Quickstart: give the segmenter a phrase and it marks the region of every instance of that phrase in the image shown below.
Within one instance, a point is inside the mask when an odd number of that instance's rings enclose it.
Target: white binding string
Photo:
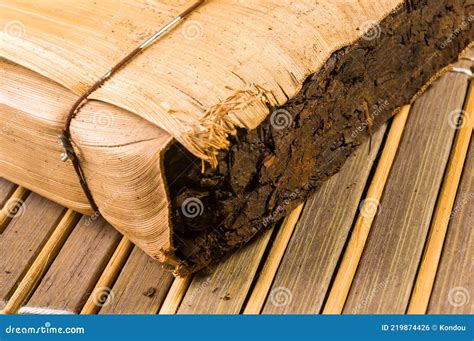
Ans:
[[[157,32],[153,35],[150,37],[139,46],[140,50],[145,48],[152,43],[163,34],[171,28],[178,22],[183,19],[182,18],[181,16],[177,16],[177,17],[167,24]]]
[[[24,306],[26,307],[21,307],[18,312],[18,314],[31,314],[52,315],[74,315],[75,313],[70,311],[58,309],[45,308],[37,307],[32,307]]]
[[[474,75],[471,69],[458,67],[453,67],[451,71],[453,72],[465,74],[471,78],[473,78],[474,76]]]

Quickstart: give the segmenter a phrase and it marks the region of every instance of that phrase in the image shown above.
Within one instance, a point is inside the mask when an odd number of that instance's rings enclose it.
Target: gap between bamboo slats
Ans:
[[[105,304],[111,291],[112,286],[131,252],[133,248],[133,243],[125,237],[123,237],[96,284],[91,294],[82,309],[80,314],[95,314],[99,311],[100,307],[97,303]]]
[[[425,314],[427,310],[444,243],[445,238],[451,214],[469,146],[472,133],[474,116],[473,114],[474,108],[473,82],[471,81],[462,120],[463,124],[457,134],[445,176],[432,222],[429,237],[425,249],[407,312],[410,314]]]
[[[352,233],[334,282],[330,290],[329,295],[323,310],[323,314],[341,314],[352,283],[353,279],[375,216],[375,214],[370,214],[373,210],[377,210],[394,160],[400,143],[410,110],[410,106],[404,106],[401,110],[394,118],[379,162],[365,199],[362,201],[359,214]]]
[[[2,313],[9,314],[13,314],[17,312],[21,306],[30,296],[44,274],[53,261],[79,219],[81,215],[71,210],[67,210],[50,237],[21,281],[2,311]]]
[[[258,276],[257,281],[251,293],[243,312],[245,314],[259,314],[265,302],[268,293],[279,266],[289,242],[302,211],[305,203],[302,203],[290,213],[290,214],[284,221],[271,248],[261,272]]]
[[[30,192],[25,188],[21,186],[18,186],[7,201],[3,207],[0,211],[0,233],[3,233],[8,224],[14,217],[18,212],[21,212],[23,203],[26,198]]]

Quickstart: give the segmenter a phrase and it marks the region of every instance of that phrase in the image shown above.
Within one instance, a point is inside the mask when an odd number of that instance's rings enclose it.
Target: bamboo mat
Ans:
[[[370,150],[368,144],[361,146],[339,173],[324,184],[321,190],[275,227],[227,258],[224,262],[191,277],[175,279],[104,221],[79,215],[0,178],[0,234],[0,308],[6,313],[142,313],[149,314],[200,313],[263,314],[286,313],[473,313],[472,296],[474,285],[470,271],[473,245],[474,187],[473,181],[474,145],[472,135],[474,96],[467,75],[460,73],[447,73],[411,106],[404,107],[393,120],[374,135]],[[460,112],[465,116],[459,127],[455,125]],[[473,62],[464,59],[459,66],[469,67]]]

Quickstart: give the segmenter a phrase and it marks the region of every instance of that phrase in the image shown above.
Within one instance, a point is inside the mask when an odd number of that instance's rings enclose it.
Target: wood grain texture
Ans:
[[[228,259],[214,267],[204,273],[196,274],[184,298],[178,311],[179,314],[238,314],[241,310],[249,289],[256,273],[272,233],[272,230],[268,230],[261,236],[249,244],[230,255]]]
[[[398,150],[401,139],[411,107],[405,105],[392,122],[389,133],[374,174],[364,198],[359,205],[359,212],[350,236],[348,243],[337,271],[326,302],[323,311],[324,314],[340,314],[344,306],[352,282],[374,220],[377,212],[379,208],[379,204],[394,160]]]
[[[48,308],[78,313],[81,309],[120,240],[121,236],[116,230],[102,219],[91,221],[89,217],[83,217],[73,231],[30,299],[20,311],[28,311],[24,308]]]
[[[69,209],[63,216],[33,262],[11,296],[4,308],[3,311],[8,314],[17,313],[23,303],[27,301],[35,289],[40,280],[47,271],[67,239],[80,217],[79,214]]]
[[[119,314],[123,313],[132,314],[156,314],[158,311],[170,287],[173,280],[173,276],[164,270],[161,264],[151,258],[142,251],[135,247],[132,252],[117,280],[111,289],[112,291],[106,303],[100,310],[99,314]]]
[[[428,314],[474,314],[474,309],[473,301],[474,299],[474,282],[472,274],[472,270],[474,255],[474,234],[473,232],[474,220],[474,140],[472,137],[471,142],[460,185],[453,210],[450,218],[450,222],[438,270],[428,308]]]
[[[374,137],[371,152],[368,154],[368,143],[361,147],[347,163],[340,172],[326,182],[316,194],[308,200],[277,273],[269,294],[271,298],[265,303],[262,313],[318,313],[320,309],[333,273],[351,226],[361,196],[372,166],[384,135],[385,128],[381,128]],[[280,301],[277,296],[286,292],[290,294],[286,302]]]
[[[278,231],[263,265],[263,269],[259,272],[258,277],[251,293],[248,299],[243,312],[245,314],[259,314],[263,305],[268,291],[271,286],[273,280],[287,247],[299,219],[305,203],[302,203],[293,210],[284,220]]]
[[[465,163],[472,133],[474,116],[474,96],[472,84],[471,84],[466,101],[465,109],[462,117],[462,121],[455,139],[448,166],[447,167],[433,218],[431,224],[429,236],[425,248],[408,309],[408,313],[413,314],[425,314],[428,306],[446,235],[461,177]]]
[[[129,239],[123,236],[120,242],[109,261],[97,282],[91,294],[87,300],[81,311],[81,314],[96,314],[102,305],[101,302],[108,299],[107,289],[110,289],[118,276],[131,253],[134,246]]]
[[[13,219],[4,233],[0,235],[0,270],[0,307],[4,307],[5,303],[9,299],[31,264],[45,244],[66,211],[66,209],[35,194],[31,194],[25,201],[23,214],[17,216]]]
[[[456,130],[450,124],[450,113],[462,107],[467,89],[466,77],[460,74],[448,73],[423,95],[414,104],[396,157],[374,222],[348,296],[343,313],[405,313],[418,267],[444,173],[448,160]]]

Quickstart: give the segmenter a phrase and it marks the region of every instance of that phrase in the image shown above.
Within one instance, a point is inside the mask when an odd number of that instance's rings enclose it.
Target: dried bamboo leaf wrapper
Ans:
[[[227,148],[227,134],[234,132],[234,126],[254,129],[269,115],[268,104],[275,106],[281,105],[298,92],[307,76],[318,70],[334,51],[353,42],[364,34],[362,27],[376,24],[403,2],[399,0],[365,1],[311,1],[289,2],[278,0],[259,1],[222,0],[208,2],[195,12],[182,28],[171,32],[91,96],[135,113],[165,130],[195,155],[209,161],[215,161],[216,147]],[[2,6],[3,15],[0,24],[5,24],[12,20],[19,20],[25,27],[25,35],[20,39],[11,39],[4,34],[7,43],[3,53],[5,57],[48,77],[79,94],[104,74],[115,63],[143,39],[137,32],[145,33],[154,31],[182,9],[190,5],[193,1],[166,2],[124,1],[97,2],[90,0],[75,2],[65,0],[54,2],[36,2],[32,9],[28,1],[10,1]],[[248,104],[229,108],[216,115],[209,115],[209,109],[225,102],[236,93],[247,89],[248,97],[241,99]],[[93,18],[104,25],[98,33],[91,20],[77,21],[78,17]],[[266,91],[255,91],[254,85]],[[32,12],[35,20],[30,20]]]
[[[164,261],[172,247],[171,232],[169,225],[167,196],[161,173],[161,156],[172,139],[167,133],[137,116],[106,103],[91,101],[82,110],[72,125],[73,137],[77,145],[80,158],[84,163],[90,188],[103,216],[119,230],[153,257]],[[89,219],[97,219],[96,213],[90,207],[71,164],[63,162],[59,158],[62,148],[58,142],[58,133],[62,129],[69,108],[77,96],[61,86],[27,69],[3,60],[0,64],[2,71],[0,117],[3,124],[0,136],[0,173],[5,177],[61,204],[93,216]]]
[[[58,156],[62,150],[57,137],[63,126],[68,110],[73,103],[76,97],[66,89],[41,76],[32,77],[33,72],[0,59],[1,68],[0,95],[0,114],[2,123],[0,137],[0,168],[3,176],[38,193],[75,210],[89,214],[93,213],[83,191],[80,187],[74,170],[70,164],[59,162]]]
[[[170,254],[172,247],[172,230],[169,224],[169,212],[168,201],[162,169],[162,156],[172,139],[168,134],[161,129],[128,112],[122,111],[118,116],[110,105],[94,101],[84,108],[72,124],[73,138],[79,146],[84,166],[84,170],[91,180],[89,186],[102,215],[150,255],[162,261]],[[105,124],[99,127],[103,134],[100,138],[91,132],[97,131],[97,121],[102,119]]]

